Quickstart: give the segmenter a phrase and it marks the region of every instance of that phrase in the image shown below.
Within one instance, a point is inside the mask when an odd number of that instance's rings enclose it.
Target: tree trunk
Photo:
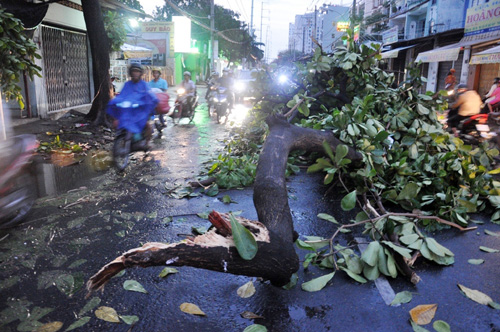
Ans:
[[[93,121],[95,125],[105,124],[105,112],[107,104],[110,99],[111,85],[109,73],[110,60],[109,55],[109,40],[105,30],[101,8],[99,0],[83,0],[82,5],[92,57],[93,71],[93,76],[95,89],[95,93],[91,108],[87,118]]]
[[[241,275],[262,277],[269,280],[276,286],[282,286],[289,282],[291,275],[299,269],[299,261],[294,248],[294,242],[297,236],[294,230],[288,200],[285,176],[286,166],[289,153],[295,149],[323,152],[323,142],[327,141],[334,150],[341,142],[334,137],[332,133],[299,127],[289,124],[284,116],[277,115],[266,118],[270,131],[260,155],[254,189],[254,201],[259,221],[252,221],[242,218],[236,218],[238,222],[251,231],[258,244],[257,255],[250,261],[244,260],[240,257],[234,244],[227,215],[212,212],[209,219],[215,227],[203,235],[187,239],[185,243],[170,244],[148,243],[140,248],[132,249],[105,266],[88,281],[87,286],[89,291],[101,289],[110,278],[125,268],[136,266],[146,267],[163,265],[182,266],[190,266]],[[361,160],[361,155],[351,148],[347,157],[354,161]]]

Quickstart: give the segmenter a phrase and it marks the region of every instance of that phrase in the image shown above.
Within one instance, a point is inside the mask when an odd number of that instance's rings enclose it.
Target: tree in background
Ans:
[[[305,56],[305,53],[302,52],[298,50],[285,50],[279,52],[276,60],[272,62],[275,63],[279,66],[283,66],[290,65],[297,60]]]
[[[36,52],[36,46],[34,42],[25,35],[22,22],[11,14],[0,8],[0,64],[0,87],[6,100],[16,99],[22,110],[24,107],[23,97],[21,93],[21,87],[17,84],[23,71],[27,73],[32,80],[35,74],[39,76],[41,68],[34,64],[34,58],[41,58]]]
[[[248,28],[245,22],[239,20],[240,15],[234,11],[215,5],[214,11],[215,15],[215,30],[219,32],[215,36],[219,41],[219,52],[231,62],[235,62],[239,61],[243,58],[247,58],[250,62],[260,61],[263,57],[263,51],[257,47],[263,43],[256,43],[253,38],[248,32]],[[192,1],[186,1],[178,0],[173,3],[182,11],[179,11],[168,3],[162,7],[157,7],[153,14],[154,19],[160,21],[171,21],[173,16],[187,14],[192,20],[192,37],[201,43],[200,49],[207,49],[210,42],[210,21],[209,17],[210,11],[210,2],[198,0]]]

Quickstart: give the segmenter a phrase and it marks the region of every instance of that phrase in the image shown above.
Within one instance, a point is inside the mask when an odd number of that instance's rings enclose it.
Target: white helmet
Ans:
[[[191,73],[189,71],[185,71],[183,74],[183,76],[188,75],[190,77],[191,77]]]

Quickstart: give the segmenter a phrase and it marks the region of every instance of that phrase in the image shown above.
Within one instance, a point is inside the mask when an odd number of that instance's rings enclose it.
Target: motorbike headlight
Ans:
[[[177,91],[178,94],[183,94],[187,91],[183,88],[179,88]]]
[[[215,97],[214,96],[214,101],[217,102],[219,102],[219,98]]]
[[[234,86],[235,90],[239,92],[243,91],[245,88],[245,83],[243,82],[236,82]]]
[[[449,95],[449,96],[454,94],[454,90],[451,90],[446,93]]]

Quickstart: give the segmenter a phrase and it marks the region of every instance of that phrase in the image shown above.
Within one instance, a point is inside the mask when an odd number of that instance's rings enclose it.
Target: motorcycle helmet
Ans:
[[[129,67],[128,72],[130,77],[132,72],[132,71],[137,70],[141,72],[142,73],[143,73],[143,69],[141,65],[137,63],[132,63]]]
[[[183,76],[187,75],[187,76],[191,77],[191,73],[189,71],[185,71],[183,74]]]
[[[496,77],[495,79],[494,77],[494,84],[496,84],[500,83],[500,77]]]
[[[161,70],[158,68],[153,68],[152,71],[152,73],[157,72],[161,75]]]

